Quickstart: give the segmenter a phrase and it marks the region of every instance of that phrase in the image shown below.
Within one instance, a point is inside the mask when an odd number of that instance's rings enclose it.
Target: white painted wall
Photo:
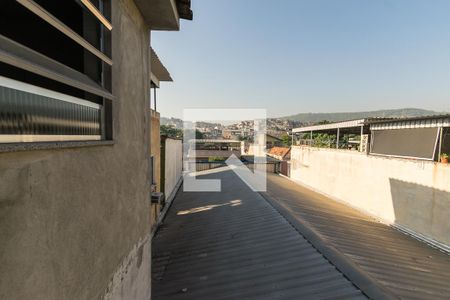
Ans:
[[[183,160],[182,151],[182,141],[174,139],[167,138],[165,142],[166,143],[165,148],[165,187],[164,191],[166,196],[166,199],[170,197],[174,190],[182,175],[182,164],[183,166],[182,158]]]
[[[293,146],[291,154],[291,178],[315,190],[355,207],[379,218],[389,223],[394,223],[425,237],[450,247],[450,166],[433,162],[366,155],[355,151],[315,148],[304,146]]]

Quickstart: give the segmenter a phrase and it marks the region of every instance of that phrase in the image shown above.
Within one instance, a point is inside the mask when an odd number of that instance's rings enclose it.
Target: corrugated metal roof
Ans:
[[[400,118],[391,120],[379,121],[374,121],[370,122],[370,129],[373,130],[403,129],[416,128],[444,127],[450,127],[450,113],[445,115],[440,115],[406,118]]]
[[[257,193],[252,191],[231,171],[223,169],[202,178],[220,178],[222,183],[222,192],[179,192],[162,227],[153,239],[152,290],[152,299],[158,299],[328,299],[363,299],[367,298],[328,261],[274,209]]]
[[[417,117],[410,117],[406,118],[400,117],[371,117],[362,119],[350,120],[343,121],[324,124],[314,125],[296,128],[293,129],[293,133],[298,133],[315,131],[332,130],[340,128],[348,128],[359,127],[365,125],[372,125],[379,124],[398,123],[402,122],[423,121],[428,121],[433,119],[437,120],[442,119],[446,119],[450,118],[450,113],[445,115],[437,115]]]
[[[406,117],[402,117],[384,118],[378,119],[380,118],[372,118],[369,120],[371,125],[372,124],[390,122],[400,122],[404,121],[421,120],[435,119],[450,118],[450,113],[442,113],[444,114],[428,115],[424,116]]]
[[[402,299],[450,299],[450,256],[386,225],[382,224],[363,214],[341,203],[336,202],[324,196],[307,189],[289,180],[276,175],[268,175],[268,192],[264,194],[285,209],[286,213],[306,224],[309,229],[313,230],[320,239],[343,254],[350,262],[396,296]]]

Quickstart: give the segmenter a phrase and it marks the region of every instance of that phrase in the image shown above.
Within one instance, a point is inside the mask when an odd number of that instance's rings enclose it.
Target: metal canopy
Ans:
[[[446,127],[450,127],[450,114],[446,114],[442,115],[428,116],[421,117],[407,118],[397,119],[385,121],[379,121],[371,122],[370,126],[370,130],[376,130],[399,129],[427,128]]]
[[[446,127],[450,127],[450,114],[444,114],[442,115],[428,116],[405,118],[369,118],[339,122],[295,128],[293,129],[293,133],[301,133],[315,131],[328,131],[347,128],[360,127],[366,125],[370,125],[370,130],[400,129],[417,128]]]
[[[353,120],[340,122],[310,126],[305,127],[295,128],[293,129],[293,133],[299,133],[315,131],[333,130],[344,128],[360,127],[365,125],[368,119],[356,119],[358,120]]]

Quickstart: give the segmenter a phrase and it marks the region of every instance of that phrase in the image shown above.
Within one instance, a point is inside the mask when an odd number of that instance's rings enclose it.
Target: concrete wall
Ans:
[[[4,153],[0,154],[0,287],[0,299],[100,299],[150,299],[150,234],[149,167],[149,77],[149,32],[132,0],[114,0],[112,12],[113,32],[113,93],[116,97],[113,108],[115,145]]]
[[[164,179],[165,184],[164,191],[166,198],[170,198],[170,196],[174,193],[178,183],[182,177],[183,157],[182,141],[174,139],[167,138],[165,141],[165,181]]]
[[[160,131],[160,113],[153,110],[151,110],[151,135],[150,133],[152,143],[150,149],[150,155],[154,157],[154,161],[153,168],[154,166],[153,175],[153,181],[155,184],[155,191],[161,191],[160,182],[160,175],[161,169],[160,165],[161,161],[161,157],[160,152],[161,152]]]
[[[160,132],[160,114],[154,110],[150,110],[151,118],[151,130],[150,134],[151,140],[150,155],[154,157],[153,164],[153,180],[152,191],[157,192],[161,192],[161,180],[160,176],[161,172],[161,158],[160,151],[161,153]],[[151,218],[152,228],[156,225],[159,213],[161,208],[159,204],[152,204],[151,211]]]
[[[293,146],[291,154],[291,177],[295,180],[325,194],[354,206],[387,222],[394,223],[398,225],[444,245],[450,246],[450,192],[450,166],[432,162],[372,156],[353,151],[313,148],[306,146]]]

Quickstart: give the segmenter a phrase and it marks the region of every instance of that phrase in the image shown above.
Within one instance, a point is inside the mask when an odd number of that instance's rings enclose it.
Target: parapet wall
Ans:
[[[291,178],[307,186],[332,198],[345,202],[386,222],[397,225],[444,247],[450,247],[450,192],[450,166],[434,162],[367,155],[354,151],[317,148],[305,146],[294,146],[291,151]]]
[[[182,141],[174,139],[167,138],[165,141],[165,169],[164,192],[167,198],[170,198],[176,190],[177,185],[180,180],[182,176],[183,154]]]

